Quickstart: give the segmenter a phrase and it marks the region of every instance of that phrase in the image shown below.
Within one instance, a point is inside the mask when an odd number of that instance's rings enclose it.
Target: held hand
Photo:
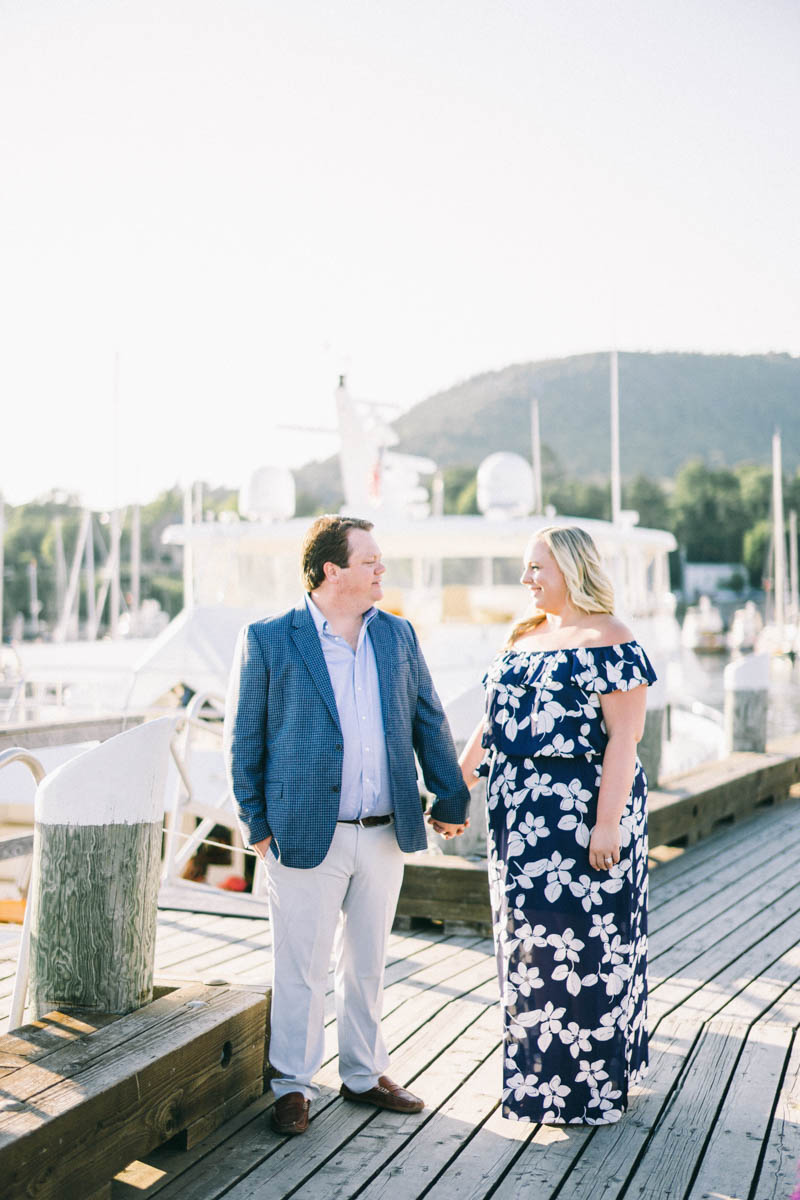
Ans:
[[[620,838],[619,825],[604,826],[597,824],[591,834],[589,848],[589,861],[593,869],[603,871],[609,870],[620,861]]]
[[[268,849],[272,839],[270,834],[270,836],[263,840],[252,844],[252,848],[261,859],[264,860],[268,851]]]
[[[428,817],[428,822],[435,832],[447,839],[463,834],[470,823],[468,818],[461,824],[443,822],[437,820],[432,817]]]

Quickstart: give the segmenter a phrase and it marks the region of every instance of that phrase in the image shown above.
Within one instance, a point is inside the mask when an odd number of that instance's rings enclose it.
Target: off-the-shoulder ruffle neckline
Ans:
[[[524,647],[516,650],[513,646],[502,652],[506,654],[540,654],[569,653],[574,654],[580,651],[598,652],[603,651],[621,650],[625,647],[634,646],[641,649],[637,639],[630,639],[621,643],[608,644],[600,646],[583,646],[568,648],[559,648],[539,649],[532,647]]]

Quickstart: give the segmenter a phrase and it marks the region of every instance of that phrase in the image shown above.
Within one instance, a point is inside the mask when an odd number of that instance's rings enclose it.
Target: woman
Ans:
[[[604,1124],[618,1120],[627,1105],[629,1086],[640,1078],[647,1064],[646,999],[646,897],[647,891],[646,780],[635,752],[645,719],[646,688],[656,677],[642,649],[613,613],[613,591],[591,537],[579,527],[547,527],[536,534],[526,552],[521,583],[530,590],[534,612],[517,625],[487,673],[487,715],[475,730],[460,759],[465,781],[486,775],[489,815],[489,873],[505,1035],[503,1114],[522,1121]]]

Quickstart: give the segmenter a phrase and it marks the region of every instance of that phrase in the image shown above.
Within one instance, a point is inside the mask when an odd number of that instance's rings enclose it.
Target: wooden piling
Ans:
[[[647,778],[649,788],[654,789],[658,787],[660,776],[663,746],[666,728],[666,686],[660,678],[655,684],[648,688],[647,707],[643,735],[638,745],[637,752]]]
[[[46,777],[36,792],[30,962],[30,1005],[36,1018],[53,1009],[77,1007],[90,1011],[120,1013],[132,1011],[151,1001],[163,813],[164,785],[172,720],[165,718],[129,730],[71,760]]]
[[[726,666],[724,672],[724,755],[740,751],[763,753],[766,749],[769,673],[769,656],[765,654],[752,654],[733,661]]]

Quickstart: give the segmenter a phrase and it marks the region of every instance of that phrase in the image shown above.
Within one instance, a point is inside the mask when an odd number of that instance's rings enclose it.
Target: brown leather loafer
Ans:
[[[364,1092],[354,1092],[343,1083],[340,1089],[340,1093],[345,1099],[356,1102],[369,1104],[380,1108],[402,1113],[414,1113],[422,1111],[424,1107],[424,1101],[396,1084],[389,1077],[383,1076],[378,1079],[378,1085]]]
[[[278,1098],[271,1110],[271,1124],[274,1131],[282,1135],[298,1135],[306,1132],[308,1127],[310,1102],[301,1092],[291,1092]]]

